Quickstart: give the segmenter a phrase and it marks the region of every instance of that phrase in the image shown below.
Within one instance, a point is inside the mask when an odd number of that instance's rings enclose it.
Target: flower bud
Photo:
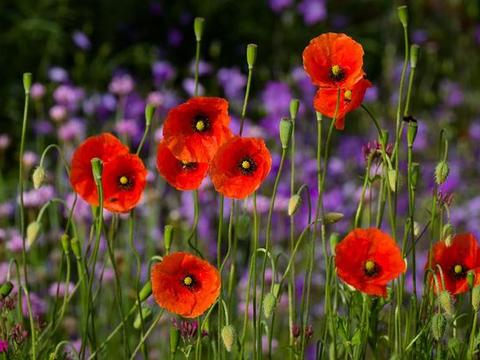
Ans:
[[[101,159],[97,158],[93,158],[91,159],[92,171],[93,177],[97,186],[101,186],[102,173],[103,169],[103,163]]]
[[[395,192],[396,190],[397,173],[395,169],[389,169],[388,172],[387,176],[389,185],[392,192]]]
[[[446,320],[443,314],[441,313],[435,313],[432,318],[432,320],[431,327],[434,338],[438,341],[442,338],[445,332],[446,326]]]
[[[247,60],[248,68],[249,70],[253,69],[254,66],[256,61],[257,53],[257,45],[252,43],[247,45]]]
[[[266,320],[270,318],[276,306],[276,299],[273,293],[267,293],[264,298],[263,303],[263,309]]]
[[[419,51],[420,47],[418,45],[414,44],[410,46],[410,66],[412,69],[416,68],[418,56]]]
[[[475,285],[475,272],[471,270],[472,271],[468,271],[466,275],[466,279],[469,286],[469,288],[473,290],[473,289]]]
[[[251,232],[251,222],[250,217],[246,214],[241,214],[238,219],[237,223],[235,225],[236,232],[239,239],[247,239]]]
[[[28,72],[23,74],[23,85],[25,93],[25,94],[29,94],[30,92],[31,85],[32,81],[32,73],[31,73]]]
[[[441,236],[447,247],[450,247],[452,243],[452,238],[454,233],[454,229],[452,225],[449,223],[448,223],[443,226]]]
[[[341,239],[339,234],[335,232],[331,234],[329,238],[330,247],[331,249],[332,255],[335,255],[335,250],[336,246],[340,241]]]
[[[70,243],[72,250],[72,251],[77,259],[80,259],[81,257],[81,250],[79,241],[77,238],[73,238]]]
[[[9,281],[7,281],[0,286],[0,299],[3,299],[10,295],[14,287],[13,283]]]
[[[67,255],[69,254],[70,247],[69,240],[69,236],[67,234],[63,234],[61,237],[61,242],[64,253]]]
[[[142,307],[141,310],[141,315],[140,317],[140,312],[137,312],[137,314],[133,324],[133,327],[137,330],[139,330],[141,328],[142,324],[142,317],[144,323],[150,319],[152,315],[152,310],[148,307]]]
[[[152,293],[152,286],[150,281],[148,281],[140,291],[139,295],[140,301],[141,302],[145,301]]]
[[[236,333],[235,328],[231,325],[227,325],[225,326],[224,326],[221,332],[221,336],[223,341],[223,343],[227,351],[227,352],[231,352],[232,349],[235,342],[236,337]]]
[[[42,185],[45,178],[45,171],[43,167],[41,166],[39,166],[35,168],[35,169],[32,176],[32,180],[34,188],[35,189],[39,189],[41,185]]]
[[[169,252],[171,247],[173,230],[173,226],[171,225],[166,225],[164,229],[164,240],[165,250],[168,255]]]
[[[414,191],[415,191],[419,182],[420,178],[420,167],[419,163],[414,162],[413,164],[412,162],[411,179],[411,186]]]
[[[292,134],[292,130],[293,126],[292,121],[286,118],[282,118],[279,125],[279,129],[280,139],[282,146],[283,149],[287,149]]]
[[[330,212],[326,214],[325,215],[323,219],[325,224],[333,224],[343,219],[344,218],[344,214],[337,212]]]
[[[416,120],[412,120],[408,122],[407,137],[407,141],[408,147],[412,147],[416,137],[418,129],[418,125]]]
[[[451,299],[451,297],[448,291],[444,290],[443,289],[438,296],[438,301],[441,307],[447,315],[453,315],[453,307]]]
[[[290,102],[290,118],[293,122],[294,121],[297,115],[299,108],[299,100],[297,99],[292,99]]]
[[[294,194],[294,195],[290,197],[288,205],[288,214],[289,216],[293,216],[301,205],[301,198],[299,194]]]
[[[402,5],[404,6],[399,6],[397,9],[398,16],[401,23],[403,27],[407,27],[408,25],[408,9],[406,5]]]
[[[147,104],[145,108],[145,116],[146,126],[149,127],[151,123],[155,109],[155,107],[151,104]]]
[[[197,43],[198,42],[202,40],[205,19],[201,17],[196,17],[194,20],[194,31]]]
[[[438,185],[439,185],[443,184],[446,180],[449,174],[449,168],[448,163],[444,161],[440,161],[437,165],[435,171],[435,180],[437,184]]]
[[[29,247],[33,245],[33,244],[36,240],[40,231],[41,225],[41,223],[37,221],[33,221],[27,226],[26,233],[26,238],[28,246]]]
[[[472,292],[472,306],[475,312],[478,312],[480,308],[480,285],[476,285],[478,286],[473,287]]]

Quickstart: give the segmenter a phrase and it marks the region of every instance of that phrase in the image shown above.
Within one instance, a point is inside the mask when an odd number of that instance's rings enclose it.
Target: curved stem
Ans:
[[[192,241],[196,236],[199,219],[199,203],[198,190],[194,190],[193,192],[194,206],[194,221],[192,226],[191,231],[187,239],[187,242],[189,246],[199,257],[203,258],[203,256],[201,252],[195,245]]]

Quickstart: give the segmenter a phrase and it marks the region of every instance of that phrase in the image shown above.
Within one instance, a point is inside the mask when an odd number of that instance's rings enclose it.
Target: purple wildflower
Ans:
[[[177,28],[173,28],[169,30],[167,35],[168,43],[171,46],[176,47],[180,46],[183,40],[183,36],[182,32],[178,29]]]
[[[45,86],[37,82],[37,83],[32,84],[30,92],[31,98],[34,100],[38,100],[42,98],[45,95],[46,91]]]
[[[227,98],[234,99],[238,99],[242,97],[243,91],[247,81],[246,76],[241,72],[239,68],[236,67],[232,68],[223,68],[218,71],[217,76],[218,81],[222,87],[224,91]]]
[[[262,101],[267,112],[269,114],[280,116],[287,116],[288,114],[290,102],[292,98],[291,92],[287,84],[280,82],[273,81],[269,81],[266,86],[262,93]]]
[[[60,67],[53,67],[49,69],[48,74],[49,79],[54,82],[61,83],[68,81],[69,77],[67,71],[64,69]]]
[[[64,142],[69,142],[76,139],[81,139],[85,137],[86,128],[85,124],[85,120],[77,118],[74,118],[61,126],[58,130],[58,137]]]
[[[72,35],[72,39],[75,45],[79,48],[85,51],[90,49],[91,45],[91,42],[87,35],[83,32],[76,30]]]
[[[8,341],[6,340],[0,339],[0,353],[7,353],[8,351]]]
[[[269,6],[273,12],[278,13],[282,12],[284,10],[292,4],[292,0],[268,0]]]
[[[49,113],[50,118],[55,122],[60,122],[64,120],[66,118],[67,114],[67,109],[62,105],[54,105],[54,106],[50,108]]]
[[[303,0],[298,6],[298,10],[300,14],[302,14],[304,21],[306,25],[313,25],[326,19],[327,13],[326,7],[325,0]]]
[[[169,62],[165,61],[156,61],[152,66],[152,72],[154,80],[154,81],[157,85],[157,86],[162,84],[165,82],[170,80],[174,78],[175,74],[175,70],[171,64]]]
[[[69,295],[73,293],[75,286],[71,281],[67,284],[63,282],[55,282],[49,287],[48,292],[49,296],[54,297],[58,296],[57,295],[57,291],[59,297],[64,297],[65,295]]]
[[[192,78],[187,78],[182,82],[182,86],[184,90],[190,97],[195,95],[194,94],[195,80]],[[200,84],[198,84],[198,93],[199,95],[203,95],[205,91],[204,90],[203,86]]]
[[[129,74],[125,73],[124,74],[120,74],[114,75],[109,85],[109,90],[110,92],[119,96],[124,96],[130,93],[134,89],[135,85],[135,83],[133,79]]]
[[[0,134],[0,151],[4,151],[5,150],[9,147],[11,143],[11,139],[9,135],[7,134]]]

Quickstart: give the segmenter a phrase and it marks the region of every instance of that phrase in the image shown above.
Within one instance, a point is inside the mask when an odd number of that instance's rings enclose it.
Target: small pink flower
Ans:
[[[8,342],[9,341],[5,340],[0,339],[0,353],[7,353],[8,349]]]

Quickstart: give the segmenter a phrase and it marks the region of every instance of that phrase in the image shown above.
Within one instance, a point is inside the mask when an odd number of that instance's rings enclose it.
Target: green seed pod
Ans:
[[[37,166],[39,167],[36,167],[32,175],[32,180],[34,188],[35,189],[39,189],[42,184],[43,184],[45,177],[45,171],[43,167],[41,166]]]
[[[249,70],[253,69],[254,66],[256,61],[257,53],[257,45],[252,43],[247,45],[247,62]]]
[[[446,321],[445,316],[441,313],[435,313],[432,318],[431,328],[433,336],[434,336],[435,340],[439,341],[443,336],[445,332],[446,326]]]
[[[102,173],[103,169],[103,163],[101,159],[97,158],[93,158],[92,160],[91,158],[92,172],[95,182],[97,186],[101,186]]]
[[[237,223],[235,225],[236,232],[239,239],[247,239],[251,232],[251,221],[250,217],[246,214],[241,214],[238,219]]]
[[[343,219],[344,218],[344,214],[337,212],[330,212],[326,214],[325,213],[324,220],[325,224],[333,224]]]
[[[292,121],[286,118],[282,118],[280,121],[279,125],[279,129],[280,139],[282,146],[283,149],[287,149],[289,144],[292,133],[293,125]]]
[[[396,187],[397,175],[396,171],[393,169],[389,169],[388,172],[388,181],[391,191],[394,192],[396,191]]]
[[[149,104],[147,104],[145,108],[145,119],[147,128],[151,123],[151,119],[152,120],[155,109],[153,105]]]
[[[407,27],[408,25],[408,9],[406,5],[402,5],[404,6],[399,6],[397,9],[398,16],[401,23],[403,27]]]
[[[276,298],[273,293],[267,293],[264,298],[263,303],[263,308],[264,314],[266,319],[269,319],[273,313],[274,310],[276,306]]]
[[[141,312],[143,319],[144,323],[146,323],[152,316],[152,310],[148,307],[143,307],[141,308]],[[142,319],[139,312],[137,312],[137,314],[133,324],[133,327],[137,330],[139,330],[141,327],[142,323]]]
[[[340,242],[341,239],[339,234],[335,232],[331,234],[329,238],[330,247],[331,249],[332,255],[336,255],[335,254],[336,245]]]
[[[439,294],[437,299],[441,307],[444,311],[449,316],[453,315],[453,307],[451,299],[451,297],[448,291],[444,290]]]
[[[205,19],[201,17],[196,17],[194,20],[194,30],[196,41],[198,42],[202,40],[202,37],[204,29],[204,25]]]
[[[294,195],[290,197],[288,205],[288,214],[289,216],[293,216],[301,205],[301,199],[300,195],[296,194],[294,194]]]
[[[9,281],[7,281],[0,286],[0,299],[3,299],[10,295],[10,294],[14,287],[13,283]]]
[[[227,325],[225,326],[224,326],[221,332],[221,336],[223,341],[223,343],[227,351],[227,352],[231,352],[232,349],[235,342],[236,337],[236,333],[235,328],[231,325]]]
[[[173,226],[171,225],[166,225],[164,229],[164,241],[166,253],[168,254],[170,250],[172,241],[173,231]]]
[[[72,251],[77,259],[80,259],[81,257],[81,250],[79,241],[77,238],[73,238],[70,243],[71,245]]]
[[[475,272],[473,271],[468,271],[466,275],[466,279],[470,289],[473,291],[473,287],[475,286]]]
[[[32,73],[31,73],[28,72],[23,74],[23,83],[25,94],[29,94],[30,92],[31,85],[32,81]]]
[[[418,126],[417,121],[410,121],[408,122],[407,137],[407,141],[408,147],[412,147],[416,137],[418,129]]]
[[[478,286],[474,286],[472,290],[472,306],[475,312],[478,312],[480,308],[480,285],[476,285]]]
[[[38,237],[41,227],[41,223],[37,221],[33,221],[27,226],[26,233],[26,238],[28,247],[32,246]]]
[[[145,301],[152,293],[152,288],[151,283],[149,280],[140,291],[139,296],[141,302]]]
[[[439,185],[443,184],[446,180],[449,174],[449,168],[448,163],[444,161],[440,161],[437,165],[435,171],[435,180],[437,184],[438,185]]]
[[[63,234],[61,237],[61,242],[64,253],[67,255],[69,254],[70,247],[69,240],[69,236],[67,234]]]
[[[297,99],[292,99],[290,102],[290,118],[292,121],[295,120],[299,109],[299,100]]]

